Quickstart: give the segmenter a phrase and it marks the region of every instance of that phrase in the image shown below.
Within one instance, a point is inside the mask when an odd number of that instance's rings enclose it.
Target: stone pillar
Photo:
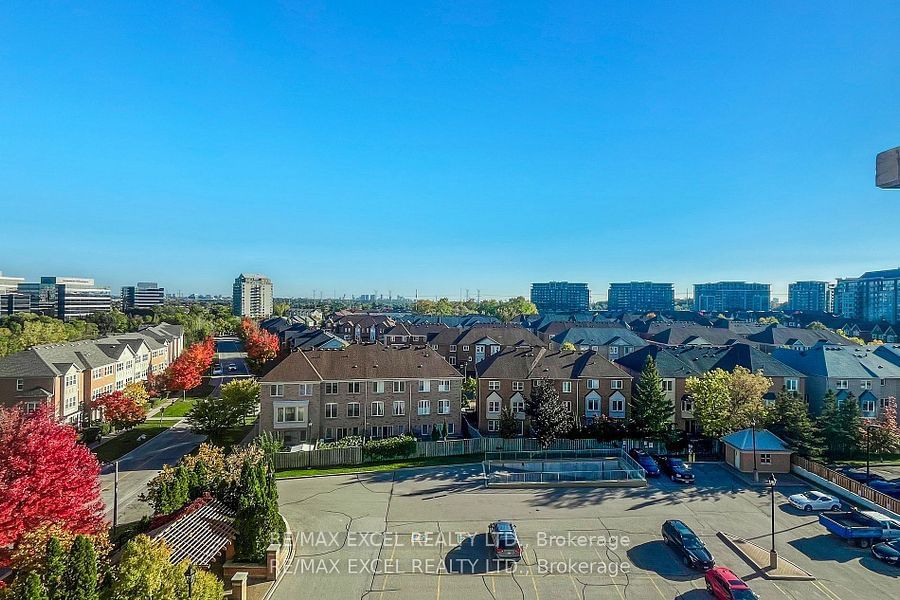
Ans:
[[[247,600],[247,590],[248,572],[238,572],[231,577],[232,594],[231,596],[232,600]]]
[[[777,570],[778,566],[778,555],[776,551],[772,550],[770,552],[770,570]]]
[[[269,545],[266,552],[267,580],[272,581],[276,580],[278,575],[280,564],[280,552],[281,548],[280,544],[274,543]]]

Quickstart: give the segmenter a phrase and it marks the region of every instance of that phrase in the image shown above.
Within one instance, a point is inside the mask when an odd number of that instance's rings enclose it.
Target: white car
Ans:
[[[791,505],[797,508],[808,512],[816,510],[829,510],[836,511],[841,509],[841,503],[838,498],[813,490],[802,493],[789,496],[789,501]]]

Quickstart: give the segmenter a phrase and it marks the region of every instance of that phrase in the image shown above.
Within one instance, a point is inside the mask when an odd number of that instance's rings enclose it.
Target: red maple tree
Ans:
[[[240,336],[244,344],[244,348],[247,353],[249,359],[257,364],[263,364],[273,359],[277,356],[280,346],[278,337],[264,330],[260,329],[256,323],[245,317],[241,322],[241,327]]]
[[[96,534],[107,528],[104,519],[104,505],[100,495],[100,467],[94,454],[85,446],[77,441],[76,432],[71,426],[57,422],[52,416],[50,406],[44,406],[30,414],[18,407],[0,409],[0,520],[0,548],[14,547],[23,534],[41,526],[54,524],[74,533]]]
[[[203,341],[193,344],[178,357],[167,369],[163,376],[166,383],[166,388],[170,391],[180,391],[184,392],[199,386],[202,382],[202,376],[211,366],[215,352],[215,344],[213,338],[209,337]]]
[[[147,413],[146,407],[136,402],[121,391],[116,391],[103,395],[91,401],[90,406],[93,411],[102,408],[104,421],[110,423],[117,429],[133,427],[145,421]]]

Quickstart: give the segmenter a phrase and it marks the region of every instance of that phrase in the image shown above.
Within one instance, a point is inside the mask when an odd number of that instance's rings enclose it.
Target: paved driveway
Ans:
[[[662,478],[641,489],[601,489],[579,488],[500,490],[482,486],[480,465],[280,481],[281,510],[300,537],[292,572],[282,581],[273,597],[281,599],[324,598],[426,599],[463,598],[470,600],[585,598],[636,599],[707,598],[702,575],[685,567],[660,540],[659,527],[666,518],[681,518],[705,540],[719,563],[732,568],[741,576],[751,576],[752,570],[716,537],[716,531],[726,531],[768,546],[770,526],[769,498],[764,489],[754,488],[719,464],[696,465],[698,486],[680,486]],[[852,548],[824,534],[815,517],[786,506],[786,496],[798,490],[788,487],[776,494],[776,544],[781,554],[820,578],[813,582],[773,582],[751,577],[750,584],[762,598],[816,598],[824,600],[895,597],[900,571],[874,560],[867,552]],[[512,519],[527,550],[516,570],[504,568],[489,560],[484,533],[491,520]],[[585,545],[577,542],[579,535],[594,541]]]

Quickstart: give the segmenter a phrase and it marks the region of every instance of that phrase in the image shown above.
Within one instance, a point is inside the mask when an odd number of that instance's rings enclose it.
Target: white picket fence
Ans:
[[[405,458],[427,458],[482,454],[486,452],[507,452],[538,451],[542,449],[536,439],[528,438],[517,438],[509,439],[482,437],[478,438],[437,441],[417,442],[416,452]],[[359,465],[365,461],[362,447],[347,447],[345,448],[323,449],[307,451],[281,452],[275,455],[276,470],[302,469],[307,468]],[[561,439],[554,442],[549,449],[557,450],[619,449],[624,447],[626,451],[636,446],[641,447],[652,446],[655,451],[665,453],[665,447],[660,444],[653,445],[643,440],[624,440],[620,442],[602,442],[592,439]]]

